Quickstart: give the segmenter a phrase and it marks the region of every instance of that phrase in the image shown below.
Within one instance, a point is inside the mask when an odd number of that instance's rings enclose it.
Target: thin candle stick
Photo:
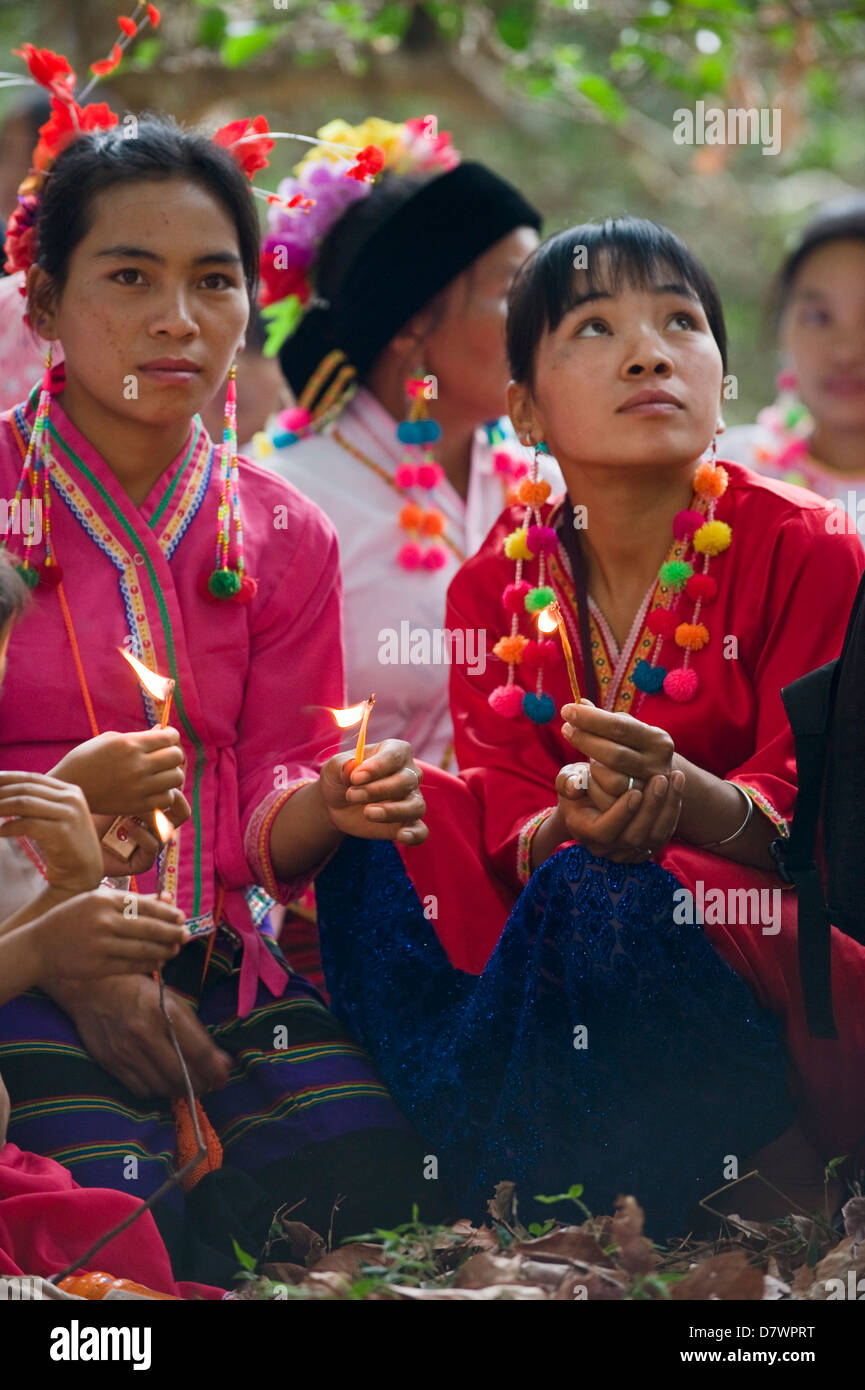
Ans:
[[[163,729],[167,726],[174,692],[175,683],[172,679],[168,688],[164,702],[159,727]]]
[[[375,701],[375,694],[371,693],[367,700],[361,721],[354,757],[355,767],[364,760],[367,729],[369,721]]]
[[[566,663],[574,703],[580,704],[581,696],[576,675],[572,650],[566,630],[563,616],[558,603],[554,601],[550,606],[552,614],[555,619],[559,634]]]

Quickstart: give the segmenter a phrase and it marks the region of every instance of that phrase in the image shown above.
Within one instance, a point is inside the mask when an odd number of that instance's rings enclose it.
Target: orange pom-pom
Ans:
[[[701,623],[696,624],[680,623],[675,630],[675,642],[681,647],[696,651],[700,650],[709,642],[709,630]]]
[[[421,525],[424,518],[424,514],[422,508],[418,505],[414,503],[408,503],[401,510],[399,514],[400,525],[403,529],[410,530],[417,530]]]
[[[523,652],[529,640],[522,635],[518,635],[501,637],[493,648],[493,654],[508,664],[517,663],[521,660]]]
[[[520,502],[533,507],[543,505],[549,497],[551,490],[551,486],[549,482],[543,479],[535,481],[527,477],[520,482],[517,491],[517,497]]]
[[[423,534],[429,536],[438,536],[443,534],[446,528],[446,519],[443,513],[434,509],[423,514],[420,529]]]
[[[728,485],[729,477],[726,469],[719,465],[714,466],[708,462],[704,462],[699,465],[694,477],[693,486],[696,493],[700,496],[717,499],[723,495]]]

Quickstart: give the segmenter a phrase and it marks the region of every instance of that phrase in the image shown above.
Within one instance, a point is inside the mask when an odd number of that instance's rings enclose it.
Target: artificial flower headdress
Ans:
[[[0,76],[0,86],[39,85],[50,91],[51,116],[40,129],[30,171],[18,190],[17,206],[7,225],[5,248],[7,273],[27,272],[36,260],[39,205],[45,184],[60,153],[79,136],[116,127],[118,118],[105,103],[84,103],[95,82],[116,69],[130,41],[147,26],[157,27],[162,17],[154,4],[138,4],[132,15],[117,17],[122,36],[106,58],[91,66],[92,78],[77,98],[74,91],[76,76],[64,55],[26,43],[15,53],[26,61],[31,77],[9,73]],[[216,132],[213,142],[226,150],[250,179],[266,165],[276,138],[303,140],[328,151],[313,163],[319,168],[335,164],[332,175],[312,180],[331,192],[325,208],[339,216],[341,185],[350,189],[349,198],[355,197],[385,164],[385,152],[375,145],[270,131],[264,116],[233,121]],[[215,569],[201,580],[202,596],[245,603],[253,596],[257,584],[245,571],[237,462],[235,372],[232,368],[227,391],[223,437],[220,450],[221,482]],[[63,575],[52,549],[50,523],[50,450],[46,425],[51,403],[51,353],[49,349],[34,422],[15,497],[19,507],[26,488],[32,502],[43,502],[45,559],[41,565],[33,563],[33,535],[28,535],[19,571],[28,586],[58,587]],[[310,215],[318,202],[311,192],[284,185],[278,194],[252,185],[253,194],[266,200],[293,229],[296,220]],[[448,139],[442,135],[425,146],[439,151]]]

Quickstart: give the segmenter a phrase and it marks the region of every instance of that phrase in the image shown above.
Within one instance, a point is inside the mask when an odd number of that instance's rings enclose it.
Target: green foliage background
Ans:
[[[354,123],[373,113],[395,120],[434,111],[464,155],[485,161],[515,182],[545,211],[548,232],[581,220],[628,211],[665,221],[689,241],[719,282],[727,311],[740,399],[729,403],[729,422],[747,421],[772,395],[777,360],[764,313],[771,276],[786,244],[819,201],[862,187],[865,144],[865,0],[838,5],[817,0],[647,0],[511,0],[491,4],[278,0],[164,0],[162,26],[140,38],[104,92],[118,110],[167,109],[184,119],[214,122],[263,110],[274,128],[309,132],[337,114]],[[64,52],[81,74],[119,38],[115,17],[134,8],[105,0],[0,0],[0,46],[6,71],[21,66],[8,52],[26,39]],[[759,147],[682,147],[673,143],[673,112],[700,100],[711,106],[770,107],[782,110],[782,153],[765,157]],[[282,141],[271,175],[287,172],[302,148]],[[2,91],[6,110],[21,92]]]

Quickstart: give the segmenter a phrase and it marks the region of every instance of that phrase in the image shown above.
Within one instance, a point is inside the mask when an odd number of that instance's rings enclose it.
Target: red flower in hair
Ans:
[[[161,19],[161,13],[155,4],[147,4],[146,8],[149,21],[154,29],[158,27]]]
[[[93,74],[100,77],[107,75],[114,71],[121,61],[123,54],[119,44],[115,43],[108,58],[96,62],[92,64],[90,69]]]
[[[267,120],[262,114],[253,119],[245,118],[231,122],[218,130],[213,137],[214,143],[227,149],[246,175],[251,178],[257,170],[267,166],[269,153],[273,149],[274,141],[268,137],[269,127]],[[241,144],[236,143],[246,136],[256,134],[261,137]]]
[[[310,298],[310,287],[304,271],[297,265],[285,268],[276,268],[273,252],[262,251],[260,258],[260,274],[259,303],[262,308],[281,301],[294,293],[303,305]]]
[[[374,145],[368,145],[358,152],[357,161],[351,168],[346,171],[346,177],[365,182],[369,181],[379,173],[385,164],[385,153],[378,147]]]
[[[39,130],[40,138],[33,155],[33,167],[38,171],[46,171],[66,146],[80,134],[99,129],[108,129],[118,124],[118,116],[104,103],[91,103],[82,109],[74,101],[62,102],[55,97],[51,101],[52,113],[49,119]]]
[[[137,26],[135,21],[129,17],[121,15],[117,20],[119,26],[124,33],[130,38],[135,36],[137,32]]]
[[[26,62],[31,75],[36,82],[56,95],[69,97],[75,78],[75,74],[64,56],[47,49],[37,49],[32,43],[25,43],[21,49],[13,50],[16,56],[22,57]]]
[[[33,194],[23,197],[19,196],[17,206],[8,221],[4,249],[6,256],[5,269],[9,275],[19,270],[28,270],[35,260],[36,248],[36,219],[40,200]]]

